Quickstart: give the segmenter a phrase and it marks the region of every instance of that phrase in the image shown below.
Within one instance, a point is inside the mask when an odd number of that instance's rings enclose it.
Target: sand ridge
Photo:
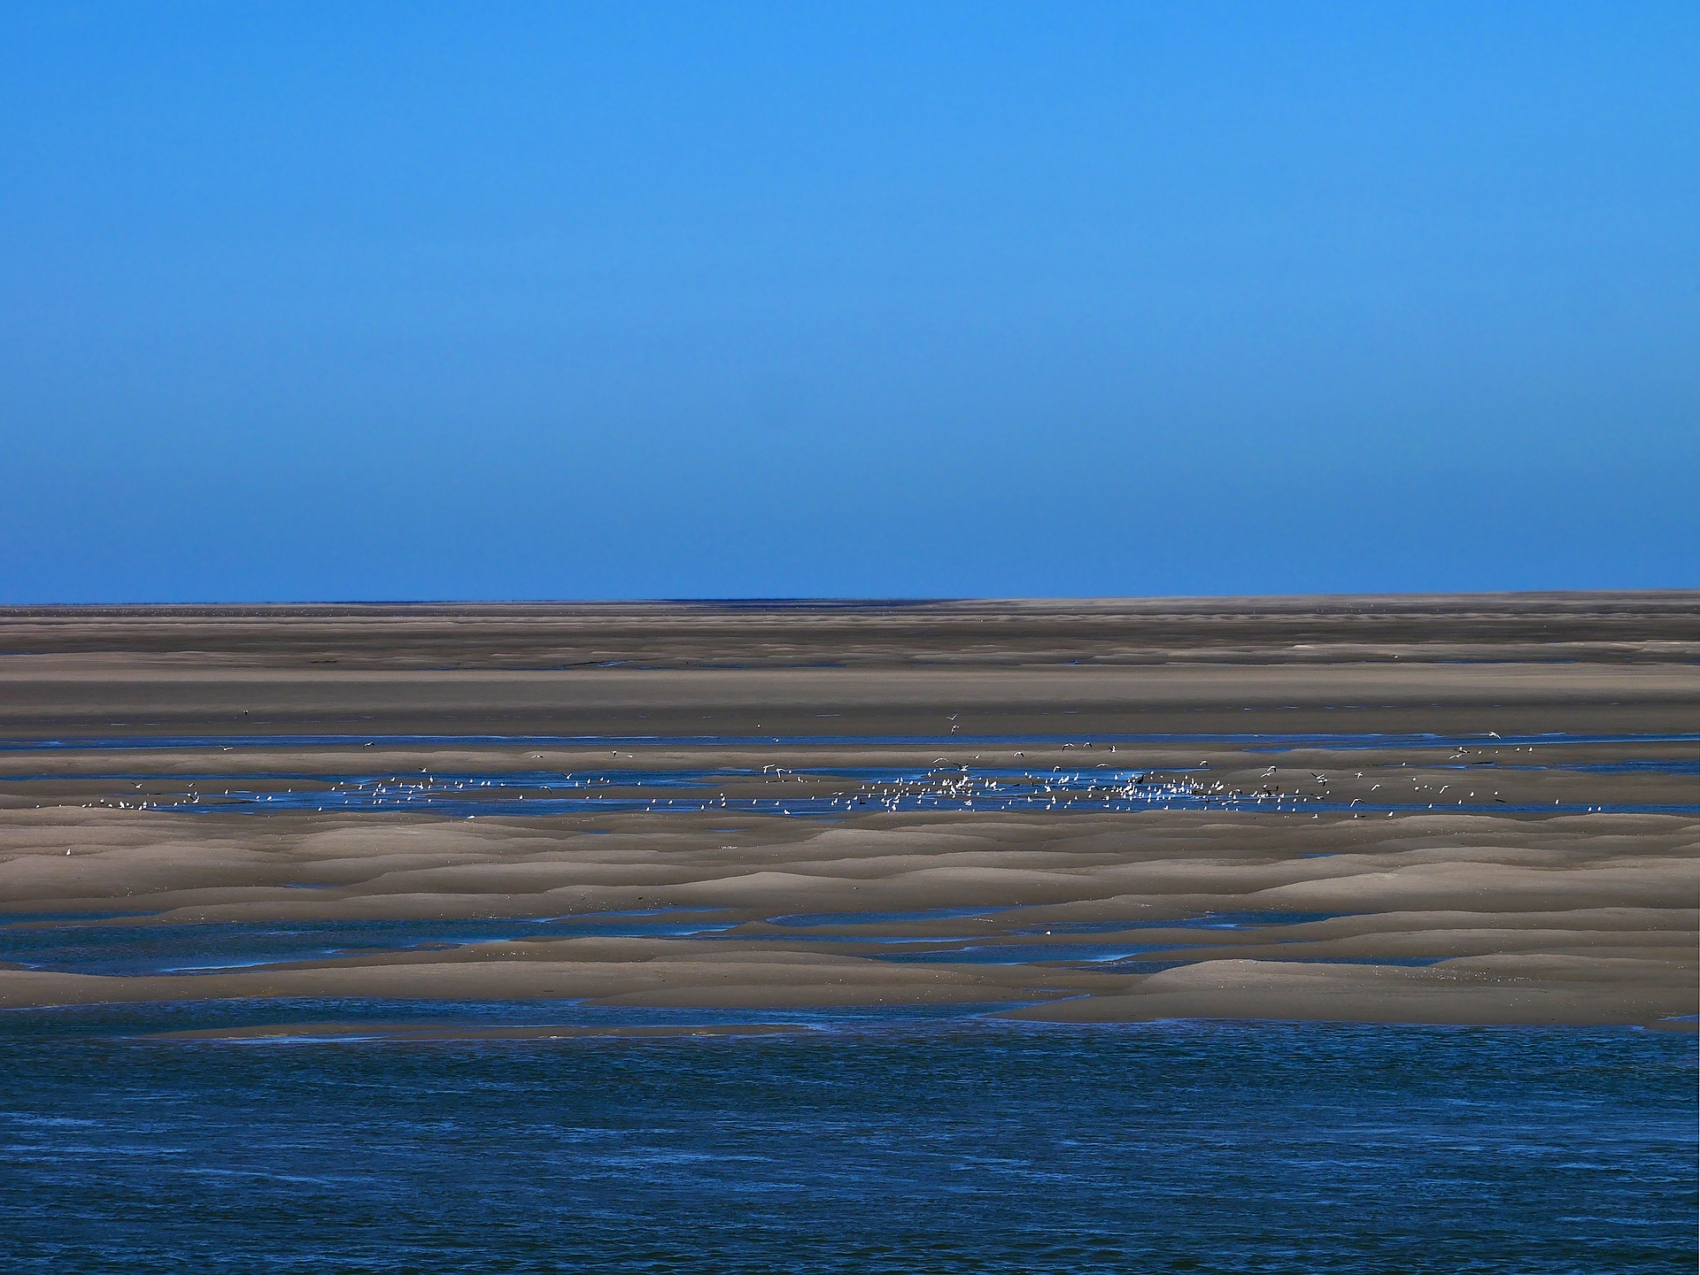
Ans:
[[[561,1000],[615,1006],[750,1008],[960,1004],[1057,1021],[1248,1017],[1444,1022],[1683,1024],[1698,1008],[1700,669],[1692,660],[1700,598],[1667,594],[1494,599],[1287,600],[1250,604],[990,604],[756,612],[682,608],[22,611],[0,616],[0,764],[0,935],[28,959],[0,962],[0,1006],[261,997]],[[1024,769],[1036,778],[1108,768],[1211,792],[1270,795],[1268,807],[1099,810],[1069,788],[1044,807],[918,809],[893,797]],[[579,807],[536,815],[439,808],[438,777],[539,802],[563,776],[591,776]],[[312,794],[385,783],[423,807],[315,808]],[[329,935],[322,948],[267,949],[266,926]],[[99,971],[98,948],[173,951],[187,951]],[[256,957],[197,967],[195,942],[228,942]],[[745,808],[672,807],[695,783]],[[536,659],[588,649],[610,667],[536,667]],[[399,937],[339,945],[335,934],[387,926]],[[177,803],[237,799],[247,805],[212,813]],[[785,813],[831,797],[831,817]],[[303,804],[267,813],[267,794]]]

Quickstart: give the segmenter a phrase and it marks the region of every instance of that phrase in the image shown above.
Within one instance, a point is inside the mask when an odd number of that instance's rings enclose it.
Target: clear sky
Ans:
[[[1700,586],[1700,4],[990,3],[48,3],[0,5],[0,601],[1196,594]]]

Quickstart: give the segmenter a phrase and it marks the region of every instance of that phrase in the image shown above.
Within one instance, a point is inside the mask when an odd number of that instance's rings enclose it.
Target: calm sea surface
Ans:
[[[1085,1028],[1010,1024],[971,1014],[771,1014],[804,1030],[781,1036],[452,1041],[318,1040],[309,1023],[470,1026],[751,1022],[751,1014],[586,1011],[561,1005],[274,1002],[0,1013],[0,1268],[8,1272],[159,1271],[757,1271],[1692,1272],[1696,1256],[1696,1042],[1692,1036],[1623,1030],[1176,1023]],[[304,1024],[296,1038],[244,1043],[159,1038],[158,1032],[288,1021]]]

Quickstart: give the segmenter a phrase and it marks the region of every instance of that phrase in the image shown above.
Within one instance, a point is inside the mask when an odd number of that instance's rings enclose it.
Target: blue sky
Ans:
[[[1693,4],[173,4],[0,6],[0,602],[747,596],[1045,596],[1700,586],[1700,7]]]

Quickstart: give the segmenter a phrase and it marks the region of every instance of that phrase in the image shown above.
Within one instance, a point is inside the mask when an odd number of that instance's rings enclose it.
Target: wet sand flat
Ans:
[[[1671,594],[986,604],[11,610],[0,621],[0,1006],[254,998],[528,1000],[777,1013],[803,1007],[971,1005],[1018,1017],[1087,1021],[1198,1017],[1691,1026],[1700,982],[1700,596]]]

